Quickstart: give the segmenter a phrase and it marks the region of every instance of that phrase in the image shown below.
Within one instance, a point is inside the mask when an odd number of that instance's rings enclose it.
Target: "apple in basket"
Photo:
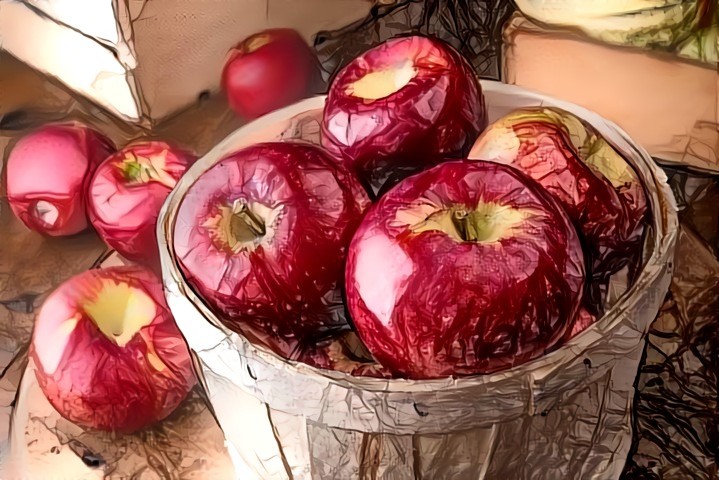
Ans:
[[[9,154],[6,167],[7,195],[10,206],[15,215],[29,228],[49,236],[62,236],[75,234],[85,230],[88,224],[86,214],[86,189],[94,170],[115,148],[109,140],[99,133],[80,123],[67,123],[46,125],[20,139]]]
[[[319,63],[313,51],[297,31],[290,29],[269,29],[249,37],[233,48],[230,52],[222,73],[222,86],[231,108],[239,115],[247,119],[252,119],[292,103],[309,95],[320,78]]]
[[[332,82],[325,105],[322,126],[322,144],[331,152],[346,162],[367,183],[378,189],[386,175],[404,171],[405,175],[425,168],[441,157],[464,156],[477,136],[488,124],[483,94],[471,66],[457,51],[441,40],[419,36],[410,36],[391,39],[360,55],[341,70]]]
[[[566,111],[544,107],[537,107],[517,110],[494,122],[477,141],[470,152],[470,158],[490,160],[510,165],[526,174],[541,184],[564,208],[583,236],[586,250],[592,262],[589,266],[593,278],[602,279],[624,267],[640,250],[646,207],[646,198],[636,172],[607,142],[596,134],[593,129]]]
[[[202,174],[188,190],[178,209],[174,233],[174,245],[179,265],[189,284],[214,310],[226,326],[289,356],[299,342],[345,323],[340,293],[347,246],[369,203],[367,195],[353,174],[317,146],[296,142],[278,142],[254,145],[228,155]]]
[[[541,355],[560,341],[578,310],[584,282],[584,267],[581,243],[567,215],[541,186],[514,169],[497,163],[464,160],[447,162],[405,179],[381,198],[366,214],[351,243],[347,259],[346,284],[348,307],[359,336],[378,361],[396,375],[415,379],[489,373],[520,364]]]
[[[94,227],[101,237],[109,246],[128,259],[145,264],[154,268],[159,268],[159,253],[155,233],[158,214],[166,198],[177,182],[187,169],[195,160],[195,156],[191,154],[172,147],[164,142],[151,141],[137,143],[127,146],[105,160],[98,168],[89,186],[88,201],[88,214]]]
[[[129,266],[87,271],[67,280],[46,299],[36,320],[30,350],[35,363],[38,383],[49,401],[62,416],[82,426],[128,433],[145,427],[168,416],[185,397],[195,382],[189,352],[164,300],[162,283],[154,274],[143,267]]]

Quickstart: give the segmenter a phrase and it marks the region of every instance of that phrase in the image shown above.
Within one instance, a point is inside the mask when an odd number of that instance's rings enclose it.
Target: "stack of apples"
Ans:
[[[591,324],[602,311],[592,289],[623,269],[637,266],[647,210],[644,190],[635,171],[591,126],[563,110],[542,107],[517,110],[489,126],[481,87],[467,61],[445,42],[419,35],[394,38],[368,51],[344,67],[331,82],[322,117],[321,145],[290,141],[256,144],[227,155],[197,178],[179,205],[174,233],[174,248],[178,264],[187,282],[227,327],[291,360],[360,375],[418,379],[491,373],[518,365],[550,352]]]
[[[468,62],[450,46],[434,38],[405,35],[380,44],[349,63],[332,80],[322,118],[321,145],[292,141],[256,144],[227,155],[195,179],[179,206],[173,236],[175,257],[186,281],[229,328],[291,360],[357,375],[418,379],[491,373],[524,363],[549,352],[591,324],[601,313],[601,302],[591,293],[617,271],[637,266],[647,211],[645,194],[635,171],[591,126],[563,110],[541,107],[518,110],[488,126],[484,94]],[[48,297],[37,319],[31,347],[41,388],[60,413],[82,426],[133,432],[169,415],[195,383],[189,353],[163,299],[155,232],[159,208],[196,156],[161,142],[135,142],[116,152],[109,139],[77,123],[48,126],[22,139],[12,150],[7,167],[8,198],[14,212],[29,227],[51,236],[74,235],[91,224],[106,243],[136,265],[88,271],[69,280]],[[248,119],[305,96],[315,74],[315,60],[296,35],[277,29],[248,39],[231,54],[222,79],[232,107]],[[286,85],[282,64],[296,74],[292,90],[274,96],[267,93]]]
[[[159,253],[155,239],[155,229],[160,207],[176,183],[195,159],[194,155],[158,141],[136,141],[117,151],[111,141],[86,125],[73,122],[44,126],[19,140],[9,155],[6,172],[8,200],[13,213],[31,229],[49,236],[71,236],[83,231],[91,224],[104,241],[134,265],[87,271],[65,281],[44,302],[35,323],[31,348],[40,387],[54,407],[65,417],[81,425],[107,430],[133,432],[168,416],[180,403],[195,383],[189,352],[165,302],[162,284],[156,273],[159,266]]]

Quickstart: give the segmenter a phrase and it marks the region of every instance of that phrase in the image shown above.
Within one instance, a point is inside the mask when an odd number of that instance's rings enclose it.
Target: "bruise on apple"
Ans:
[[[189,189],[178,210],[173,242],[179,265],[188,282],[229,328],[266,345],[285,356],[291,356],[301,343],[332,330],[346,328],[346,320],[336,312],[342,310],[341,297],[337,293],[342,283],[346,250],[352,235],[369,203],[367,195],[353,174],[316,146],[297,142],[260,143],[228,155],[201,175]]]
[[[130,144],[106,159],[97,169],[89,185],[87,211],[93,226],[105,243],[127,259],[144,264],[152,268],[159,269],[159,252],[155,236],[157,218],[163,203],[177,182],[196,159],[195,155],[173,147],[164,142],[149,141]]]
[[[517,110],[492,124],[476,142],[470,154],[470,158],[495,161],[513,166],[537,181],[560,202],[581,233],[591,261],[589,265],[593,279],[602,282],[631,262],[638,260],[647,210],[646,196],[638,176],[629,163],[588,125],[567,112],[556,108],[537,107]]]
[[[465,156],[472,143],[487,124],[486,108],[480,86],[471,67],[459,53],[441,40],[419,36],[393,38],[361,55],[341,70],[331,84],[324,110],[322,129],[322,145],[345,162],[372,191],[377,192],[388,177],[394,174],[403,177],[434,164],[439,158]]]
[[[12,211],[28,228],[50,236],[74,235],[87,228],[86,206],[86,190],[91,177],[96,168],[115,148],[111,141],[99,133],[82,124],[76,122],[47,125],[27,135],[19,140],[10,153],[7,166],[7,196]]]
[[[46,299],[37,318],[31,344],[31,354],[35,362],[38,382],[49,401],[62,416],[82,426],[128,433],[141,429],[168,416],[185,397],[195,382],[188,349],[165,303],[161,282],[155,275],[141,267],[129,266],[87,271],[66,281]]]
[[[574,319],[579,306],[584,283],[584,263],[581,242],[567,215],[539,185],[512,168],[495,163],[465,160],[450,161],[405,179],[370,208],[353,238],[348,254],[346,281],[348,307],[358,333],[375,358],[395,375],[411,378],[428,378],[489,373],[517,365],[542,355],[560,342]]]

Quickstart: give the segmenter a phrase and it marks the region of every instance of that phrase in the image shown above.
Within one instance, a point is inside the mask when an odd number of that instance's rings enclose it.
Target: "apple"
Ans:
[[[64,236],[76,234],[86,229],[88,224],[85,209],[87,185],[97,165],[116,148],[108,139],[96,131],[79,123],[63,123],[43,126],[20,139],[9,154],[6,170],[7,197],[12,211],[30,229],[49,236]]]
[[[269,29],[253,35],[241,42],[230,51],[222,73],[222,86],[231,108],[239,115],[247,119],[252,119],[295,102],[310,95],[319,77],[319,63],[314,52],[297,31],[290,29]]]
[[[79,425],[97,429],[129,433],[139,430],[167,417],[185,397],[195,383],[189,352],[164,300],[162,283],[152,272],[138,265],[90,270],[73,277],[61,284],[44,302],[35,323],[30,349],[40,387],[52,405],[62,416]]]
[[[196,159],[194,155],[172,147],[165,142],[149,141],[129,145],[109,157],[97,168],[88,190],[88,214],[93,226],[106,243],[127,259],[145,264],[154,268],[159,267],[159,254],[155,233],[158,214],[166,198],[177,182],[187,169]]]
[[[391,39],[364,53],[344,67],[332,82],[325,105],[322,126],[322,144],[332,153],[345,161],[350,168],[354,169],[365,183],[377,190],[386,176],[402,172],[404,176],[433,164],[440,157],[464,156],[478,135],[487,125],[486,107],[480,86],[470,64],[453,48],[439,39],[417,36],[410,36]]]
[[[508,164],[538,181],[564,208],[581,233],[590,258],[593,279],[603,279],[624,267],[640,251],[647,205],[642,185],[632,167],[603,139],[588,126],[564,110],[542,107],[517,110],[496,121],[480,137],[472,148],[469,157]]]
[[[369,203],[366,193],[354,176],[319,147],[299,142],[279,142],[253,145],[229,155],[203,173],[189,189],[179,207],[174,232],[174,246],[179,265],[188,282],[229,328],[267,345],[285,355],[294,350],[297,343],[344,323],[341,296],[338,289],[342,283],[346,250],[352,235]]]
[[[541,355],[560,341],[578,311],[584,282],[584,264],[581,242],[567,215],[539,185],[511,167],[489,162],[461,160],[447,162],[405,179],[381,198],[368,211],[350,244],[345,280],[348,308],[359,336],[380,364],[399,376],[417,379],[490,373],[518,365]]]

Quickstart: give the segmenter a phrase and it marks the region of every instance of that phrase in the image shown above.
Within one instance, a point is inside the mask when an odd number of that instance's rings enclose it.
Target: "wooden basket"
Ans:
[[[228,153],[256,142],[300,137],[317,142],[324,97],[311,98],[261,118],[234,132],[193,166],[170,195],[161,212],[158,231],[167,300],[179,326],[196,357],[198,373],[222,430],[239,479],[494,479],[614,479],[620,476],[631,442],[631,408],[634,396],[633,384],[644,345],[643,338],[662,303],[670,281],[677,228],[676,206],[665,176],[644,150],[636,145],[617,126],[580,107],[497,82],[482,81],[491,121],[519,107],[543,105],[560,107],[588,121],[633,164],[645,185],[653,217],[648,231],[644,267],[635,283],[612,305],[598,322],[557,350],[534,361],[497,374],[465,378],[419,381],[358,378],[338,372],[321,370],[285,360],[226,329],[187,284],[179,271],[173,248],[172,234],[178,206],[194,179]]]

